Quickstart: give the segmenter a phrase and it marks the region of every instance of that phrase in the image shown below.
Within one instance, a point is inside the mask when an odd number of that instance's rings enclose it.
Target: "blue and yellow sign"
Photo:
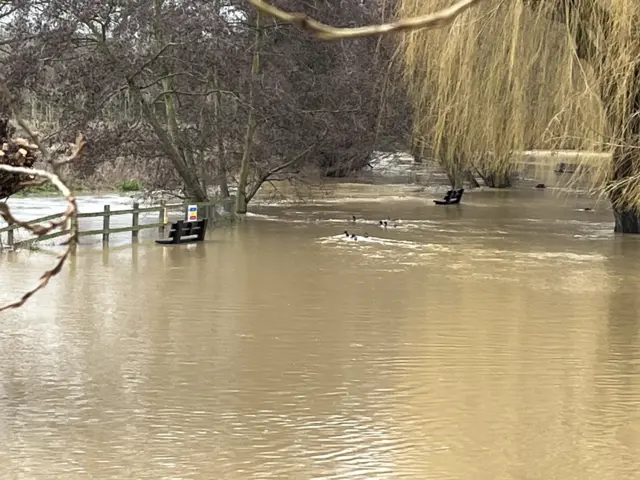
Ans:
[[[197,221],[198,217],[198,209],[197,205],[188,205],[187,214],[187,221]]]

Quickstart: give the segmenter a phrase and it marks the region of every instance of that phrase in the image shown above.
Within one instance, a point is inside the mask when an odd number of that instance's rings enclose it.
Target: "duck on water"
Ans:
[[[378,225],[379,227],[383,228],[392,227],[396,227],[401,223],[400,219],[396,219],[392,220],[389,216],[387,218],[383,220],[379,220]],[[352,215],[350,222],[355,224],[359,219],[354,215]]]
[[[378,226],[381,228],[385,228],[385,229],[389,227],[396,227],[399,225],[396,223],[391,223],[387,220],[380,220]]]
[[[357,235],[354,233],[349,233],[346,229],[344,232],[344,236],[348,239],[354,240],[357,241],[358,239]],[[363,236],[365,238],[369,238],[369,235],[366,231]]]

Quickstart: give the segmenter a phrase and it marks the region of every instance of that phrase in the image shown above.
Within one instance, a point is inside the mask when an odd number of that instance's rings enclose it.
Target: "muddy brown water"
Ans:
[[[214,231],[204,244],[163,247],[147,242],[117,248],[83,250],[51,285],[21,310],[2,315],[0,334],[0,479],[186,479],[502,479],[622,480],[640,478],[640,377],[639,298],[640,240],[612,235],[610,211],[600,204],[593,213],[575,210],[593,202],[578,198],[562,198],[548,191],[484,192],[469,194],[459,207],[434,207],[428,198],[393,196],[380,187],[362,187],[350,196],[295,205],[260,204],[241,226]],[[3,300],[29,286],[53,259],[48,253],[21,252],[1,255]],[[396,227],[381,229],[374,224],[388,216],[401,219]],[[342,238],[344,229],[369,236],[354,242]]]

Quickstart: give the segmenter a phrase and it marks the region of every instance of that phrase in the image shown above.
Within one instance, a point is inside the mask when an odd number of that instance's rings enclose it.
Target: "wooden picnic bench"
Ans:
[[[182,220],[172,223],[169,233],[169,238],[156,240],[156,243],[161,244],[177,244],[203,241],[205,237],[208,219],[201,219],[203,220],[189,221],[189,222]]]
[[[443,200],[433,200],[436,205],[449,205],[456,204],[460,203],[460,201],[464,192],[464,188],[460,188],[460,189],[448,190]]]

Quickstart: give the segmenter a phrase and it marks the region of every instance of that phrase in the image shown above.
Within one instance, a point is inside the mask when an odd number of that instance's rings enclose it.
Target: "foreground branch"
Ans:
[[[340,28],[329,26],[300,13],[288,13],[262,0],[248,0],[258,11],[286,23],[296,25],[301,28],[312,31],[317,38],[325,40],[346,39],[382,35],[390,33],[423,29],[433,29],[442,27],[452,23],[461,13],[484,0],[460,0],[452,6],[434,13],[401,20],[385,24],[360,27]]]
[[[78,238],[78,227],[76,219],[77,211],[76,199],[72,195],[68,188],[57,175],[43,170],[0,164],[0,171],[41,177],[49,180],[65,197],[67,201],[67,207],[59,220],[52,221],[47,225],[24,222],[17,220],[11,213],[6,203],[0,204],[0,215],[10,225],[14,224],[26,229],[39,236],[43,235],[57,228],[66,229],[71,218],[70,237],[66,243],[67,247],[63,253],[59,255],[57,263],[51,269],[44,272],[36,286],[28,291],[19,299],[13,302],[0,306],[0,311],[20,307],[35,293],[46,286],[52,277],[59,273],[72,250]]]
[[[0,172],[16,177],[8,182],[8,191],[3,193],[7,196],[16,192],[28,185],[36,183],[35,178],[38,177],[53,184],[67,200],[67,207],[57,220],[50,221],[46,224],[33,224],[15,219],[6,203],[0,204],[0,216],[9,224],[24,228],[40,237],[58,228],[64,231],[68,229],[70,234],[65,250],[58,256],[58,260],[54,267],[44,272],[36,286],[25,293],[18,300],[0,306],[0,311],[21,307],[29,298],[48,284],[51,278],[59,273],[70,254],[74,251],[78,237],[77,207],[76,200],[67,186],[60,178],[60,167],[79,158],[83,153],[86,143],[82,134],[78,134],[75,144],[71,144],[71,155],[60,158],[53,158],[37,136],[21,118],[14,97],[8,89],[4,80],[0,77],[0,91],[18,123],[28,135],[32,143],[20,138],[11,138],[15,130],[9,126],[8,119],[5,124],[5,130],[2,134],[2,147],[0,151]],[[32,168],[38,150],[42,157],[42,161],[51,165],[53,172]]]

